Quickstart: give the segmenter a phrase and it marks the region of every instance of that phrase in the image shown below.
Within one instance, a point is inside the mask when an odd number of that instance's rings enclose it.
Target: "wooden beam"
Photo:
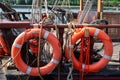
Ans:
[[[80,11],[84,10],[83,9],[83,0],[80,0]]]
[[[103,5],[103,0],[98,0],[97,12],[103,12],[103,8],[104,4]]]

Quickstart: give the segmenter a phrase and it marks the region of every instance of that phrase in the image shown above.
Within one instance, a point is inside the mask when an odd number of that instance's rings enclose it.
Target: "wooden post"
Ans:
[[[104,6],[103,0],[98,0],[97,12],[101,14],[100,15],[99,18],[102,19],[102,18],[103,14],[102,16],[103,12],[102,14],[103,10],[103,6]]]
[[[103,12],[103,7],[104,3],[103,5],[103,0],[98,0],[97,12]]]
[[[84,10],[83,9],[83,0],[80,0],[80,11]]]
[[[120,50],[119,52],[119,63],[120,65]],[[119,65],[119,70],[120,70],[120,66]]]

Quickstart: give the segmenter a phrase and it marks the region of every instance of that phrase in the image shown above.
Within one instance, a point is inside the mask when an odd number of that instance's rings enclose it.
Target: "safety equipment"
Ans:
[[[113,47],[112,42],[109,36],[103,31],[99,29],[91,27],[84,27],[82,30],[72,35],[72,41],[70,45],[69,44],[69,48],[71,48],[72,56],[73,65],[75,69],[79,71],[90,72],[97,72],[106,66],[110,59],[111,59],[113,52]],[[90,36],[95,37],[101,40],[104,45],[104,55],[103,56],[98,62],[91,64],[80,63],[80,61],[76,59],[75,55],[74,54],[74,46],[76,42],[80,39],[84,37],[85,31],[87,28],[89,30],[89,34]],[[68,52],[68,48],[66,48],[66,52],[67,52]],[[65,53],[67,54],[69,53],[67,53]]]
[[[3,36],[3,34],[0,30],[0,53],[1,51],[0,55],[3,56],[6,54],[9,54],[9,51],[7,45]]]
[[[61,58],[61,46],[59,42],[55,36],[51,33],[43,29],[42,30],[41,37],[42,37],[48,41],[52,46],[53,50],[53,56],[51,60],[47,65],[40,67],[40,68],[38,71],[38,67],[32,67],[26,64],[22,59],[21,54],[24,54],[22,53],[21,53],[21,49],[24,43],[28,40],[32,38],[39,37],[40,33],[40,29],[36,28],[34,29],[29,29],[20,34],[15,40],[12,46],[11,53],[13,60],[17,68],[23,72],[28,74],[32,76],[39,76],[39,71],[40,69],[40,75],[42,76],[47,74],[53,71],[57,65],[58,65]]]

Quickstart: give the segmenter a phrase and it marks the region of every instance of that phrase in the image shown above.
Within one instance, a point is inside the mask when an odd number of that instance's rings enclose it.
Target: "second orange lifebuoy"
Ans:
[[[109,61],[110,60],[113,53],[113,47],[112,42],[108,35],[103,31],[99,29],[91,27],[87,27],[83,28],[80,32],[78,32],[72,35],[72,39],[71,46],[69,46],[72,50],[71,49],[73,64],[75,69],[79,70],[77,71],[92,72],[97,72],[106,66]],[[104,45],[104,54],[102,58],[97,62],[92,64],[88,64],[88,65],[84,63],[80,63],[79,60],[76,59],[74,55],[74,47],[73,47],[77,41],[78,40],[83,37],[84,37],[85,31],[85,29],[89,29],[89,32],[90,36],[96,37],[102,41]],[[66,48],[66,53],[68,50],[68,48]],[[66,54],[68,54],[67,52]]]
[[[38,28],[35,29],[31,29],[27,30],[19,35],[15,40],[12,46],[11,52],[12,54],[13,61],[14,61],[17,68],[23,72],[28,74],[32,76],[37,76],[39,75],[38,68],[39,67],[32,67],[28,65],[22,60],[21,55],[22,54],[21,51],[22,46],[28,39],[36,37],[39,37],[40,29],[36,29]],[[59,42],[55,36],[51,33],[43,29],[42,30],[42,37],[45,39],[52,45],[53,49],[53,56],[51,60],[47,65],[40,67],[40,75],[45,75],[53,71],[58,64],[61,58],[61,47]]]
[[[3,49],[3,51],[4,51],[2,55],[4,56],[5,54],[9,54],[9,51],[6,43],[4,37],[3,39],[3,34],[0,30],[0,41],[1,49]]]

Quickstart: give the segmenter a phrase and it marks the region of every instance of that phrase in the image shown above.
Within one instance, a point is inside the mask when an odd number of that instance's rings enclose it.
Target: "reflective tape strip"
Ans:
[[[74,48],[74,45],[70,44],[69,43],[69,48]]]
[[[49,33],[50,32],[46,31],[43,37],[45,39],[48,37]]]
[[[109,56],[106,54],[105,54],[102,56],[106,59],[111,60],[111,56]]]
[[[98,36],[99,31],[100,30],[96,28],[94,35],[94,37]]]
[[[32,67],[28,66],[26,73],[26,74],[30,74],[30,73],[32,69]]]
[[[21,48],[23,46],[20,44],[16,44],[18,43],[14,42],[13,45],[14,46],[18,48]]]
[[[59,64],[59,61],[53,58],[52,58],[51,62],[53,62],[55,64]]]
[[[86,69],[85,68],[85,64],[82,64],[82,70]]]
[[[34,26],[39,26],[39,24],[35,23],[36,24],[31,24]]]

